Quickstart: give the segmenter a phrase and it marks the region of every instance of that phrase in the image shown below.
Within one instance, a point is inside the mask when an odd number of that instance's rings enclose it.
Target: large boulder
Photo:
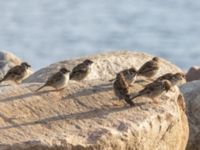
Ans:
[[[199,150],[200,148],[200,80],[196,81],[193,81],[183,85],[181,88],[181,90],[185,98],[187,108],[186,110],[189,122],[190,131],[189,140],[187,148],[187,150]]]
[[[25,84],[12,86],[0,86],[0,149],[5,150],[49,150],[95,150],[105,149],[110,150],[114,149],[117,150],[125,149],[134,150],[140,149],[141,150],[184,150],[186,146],[188,138],[188,125],[187,118],[185,114],[185,104],[184,99],[181,95],[177,87],[157,98],[160,103],[155,104],[152,99],[145,97],[139,97],[134,100],[136,106],[132,107],[128,106],[123,100],[118,100],[115,96],[112,87],[112,83],[106,81],[115,77],[115,73],[123,69],[134,66],[138,69],[144,62],[152,58],[152,56],[146,54],[134,52],[114,52],[116,53],[103,54],[90,57],[81,58],[76,60],[65,61],[54,64],[40,70],[27,79]],[[86,80],[81,82],[70,81],[68,87],[63,91],[55,91],[48,87],[37,93],[34,91],[43,84],[31,82],[43,82],[62,66],[72,69],[78,63],[87,58],[92,59],[95,63],[93,67],[92,72]],[[179,68],[162,59],[161,68],[157,76],[161,75],[168,72],[182,72]],[[136,82],[130,90],[133,94],[144,87],[142,86],[150,81]]]
[[[3,78],[3,77],[7,72],[9,69],[15,66],[20,64],[21,62],[21,60],[13,54],[9,52],[4,51],[0,51],[0,79]]]
[[[102,80],[106,81],[115,77],[115,74],[123,69],[128,68],[132,66],[136,67],[136,69],[139,69],[143,63],[144,63],[149,60],[154,56],[151,55],[139,52],[118,51],[120,52],[113,52],[102,54],[100,54],[93,56],[78,58],[80,59],[62,61],[51,65],[36,72],[32,75],[26,80],[24,82],[28,83],[33,82],[42,82],[46,81],[49,76],[53,73],[57,71],[60,67],[64,66],[69,69],[72,70],[73,67],[84,60],[88,58],[93,60],[95,62],[93,65],[92,73],[85,79],[88,80],[93,80],[95,79]],[[166,73],[171,72],[173,73],[178,72],[182,72],[182,70],[169,62],[163,59],[161,59],[161,68],[158,73],[156,77],[157,77]]]
[[[64,91],[58,92],[47,87],[36,94],[35,91],[41,84],[29,83],[13,86],[5,86],[0,88],[0,150],[65,150],[63,149],[71,150],[129,150],[184,150],[188,139],[188,124],[184,109],[184,100],[181,96],[177,87],[157,98],[159,104],[152,103],[152,99],[145,97],[139,97],[135,99],[135,107],[130,107],[123,101],[118,100],[114,95],[112,88],[112,83],[98,80],[79,82],[70,81],[69,85]],[[138,83],[133,86],[131,92],[136,92],[143,87]]]

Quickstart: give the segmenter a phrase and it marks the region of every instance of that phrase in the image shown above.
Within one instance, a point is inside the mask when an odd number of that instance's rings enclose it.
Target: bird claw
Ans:
[[[160,104],[160,102],[156,100],[153,100],[153,103],[157,105],[158,104]]]
[[[132,99],[125,99],[127,98],[123,99],[127,102],[126,103],[130,105],[131,107],[135,105],[131,100]]]
[[[118,102],[120,101],[116,102],[111,103],[114,105],[112,106],[118,106],[122,105]]]

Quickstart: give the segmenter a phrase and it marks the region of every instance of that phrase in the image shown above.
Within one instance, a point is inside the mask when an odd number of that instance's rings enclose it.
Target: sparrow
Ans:
[[[80,81],[84,79],[91,71],[91,66],[93,63],[94,62],[88,59],[85,60],[85,61],[81,63],[74,67],[71,73],[70,74],[70,80],[75,80]]]
[[[133,67],[131,67],[131,68],[120,71],[118,74],[121,73],[124,75],[126,81],[130,86],[131,84],[132,83],[136,80],[137,73],[137,70]],[[111,79],[113,80],[108,80],[111,82],[115,80],[116,79]]]
[[[159,59],[158,57],[154,57],[152,60],[148,61],[144,64],[143,64],[139,70],[138,71],[138,75],[148,77],[146,78],[150,78],[154,76],[158,72],[159,68]]]
[[[129,90],[129,85],[126,81],[124,74],[121,72],[119,73],[118,73],[114,82],[113,85],[114,92],[116,96],[120,99],[124,99],[126,102],[127,103],[131,106],[135,105],[134,104],[130,99]]]
[[[166,80],[170,81],[173,86],[178,85],[180,82],[181,84],[181,80],[182,82],[185,78],[185,75],[182,73],[174,73],[176,74],[170,73],[166,73],[168,74],[164,74],[164,75],[157,78],[156,81],[159,81]]]
[[[37,89],[36,92],[47,86],[49,86],[55,88],[57,90],[61,90],[65,88],[68,84],[69,79],[69,75],[70,71],[65,68],[61,68],[59,71],[50,77],[49,78],[44,85]]]
[[[27,63],[26,62],[22,62],[21,64],[14,67],[9,70],[6,74],[0,81],[0,83],[4,81],[8,81],[9,80],[13,81],[18,84],[22,82],[24,79],[28,77],[28,70],[31,66]]]
[[[158,96],[162,94],[163,92],[167,92],[171,89],[172,85],[170,82],[171,81],[165,80],[161,81],[155,81],[151,83],[146,85],[144,88],[144,89],[141,90],[134,96],[130,98],[133,99],[140,96],[144,96],[149,97],[153,99]]]

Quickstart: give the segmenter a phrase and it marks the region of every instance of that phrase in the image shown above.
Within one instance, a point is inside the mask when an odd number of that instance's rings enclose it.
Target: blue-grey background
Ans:
[[[56,0],[0,0],[0,48],[6,50],[13,52],[21,58],[31,63],[35,70],[59,60],[97,53],[110,50],[121,49],[135,50],[142,51],[161,56],[169,60],[185,69],[192,65],[200,65],[200,0],[167,0],[163,1],[159,0]]]

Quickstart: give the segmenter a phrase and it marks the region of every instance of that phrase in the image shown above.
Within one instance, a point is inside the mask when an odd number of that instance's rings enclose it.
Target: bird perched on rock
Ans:
[[[65,68],[62,68],[58,71],[60,72],[58,72],[53,75],[47,80],[45,84],[38,89],[37,88],[36,92],[47,86],[49,86],[55,88],[56,90],[60,90],[64,89],[67,85],[69,80],[69,75],[70,71]]]
[[[122,72],[120,73],[118,73],[113,85],[114,92],[116,96],[120,99],[124,99],[126,102],[127,103],[131,106],[135,105],[134,104],[130,99],[129,90],[129,85],[126,81],[124,76]]]
[[[93,63],[94,62],[88,59],[85,60],[85,61],[81,63],[74,67],[70,75],[70,79],[73,80],[81,81],[82,80],[86,77],[87,77],[87,76],[91,71],[91,66]]]
[[[137,70],[133,67],[131,67],[131,68],[120,71],[118,74],[121,73],[123,74],[126,81],[130,86],[132,82],[133,83],[136,79],[137,74]],[[108,80],[111,82],[115,80],[116,79],[111,79],[113,80]]]
[[[154,98],[160,95],[165,91],[167,92],[171,89],[172,85],[170,82],[171,81],[165,80],[161,81],[155,81],[151,83],[146,85],[142,90],[138,92],[135,96],[131,97],[131,99],[133,99],[140,96],[144,96],[152,98],[154,101]]]
[[[0,80],[0,83],[4,81],[9,81],[7,80],[13,81],[18,84],[26,78],[28,77],[28,69],[31,67],[28,63],[25,62],[21,63],[21,64],[14,67],[9,70],[3,78],[3,79]]]
[[[174,73],[176,74],[170,73],[166,73],[168,74],[164,74],[164,75],[157,78],[156,81],[159,81],[166,80],[170,81],[173,86],[176,85],[177,85],[182,81],[185,79],[185,75],[182,73]]]
[[[158,57],[154,57],[152,60],[148,61],[144,64],[143,64],[139,70],[138,71],[138,75],[144,76],[148,78],[154,77],[153,76],[157,73],[159,69],[159,64],[160,66],[159,62],[159,58]]]

